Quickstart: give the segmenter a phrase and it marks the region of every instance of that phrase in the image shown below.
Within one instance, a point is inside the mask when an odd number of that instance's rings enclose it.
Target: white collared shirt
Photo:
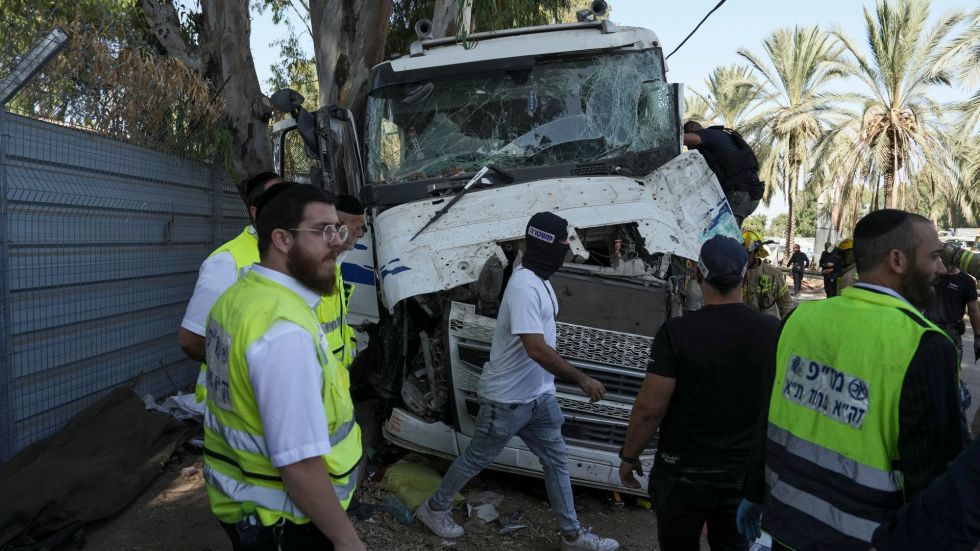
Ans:
[[[236,262],[231,252],[223,251],[209,257],[202,263],[192,296],[185,311],[185,315],[181,322],[181,328],[203,337],[206,333],[205,325],[209,313],[219,297],[232,285],[238,280],[239,276]],[[254,226],[248,226],[248,232],[255,234]]]
[[[315,349],[318,345],[304,328],[293,322],[277,321],[271,325],[264,335],[251,344],[246,352],[246,359],[249,369],[249,377],[257,403],[271,462],[277,469],[308,458],[323,455],[330,451],[329,432],[324,412],[322,395],[323,373]],[[314,308],[319,304],[321,297],[291,276],[254,264],[251,269],[257,274],[282,285],[298,294],[310,308],[310,315],[315,318]]]

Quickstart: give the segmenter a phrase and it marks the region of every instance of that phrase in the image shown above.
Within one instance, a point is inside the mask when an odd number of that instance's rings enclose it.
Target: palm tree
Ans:
[[[743,117],[760,99],[760,92],[763,86],[748,66],[732,64],[734,65],[716,67],[706,81],[707,87],[707,94],[702,94],[691,88],[692,94],[701,99],[707,107],[714,119],[718,119],[720,123],[729,128],[737,128],[743,121]]]
[[[926,28],[929,1],[925,0],[878,0],[875,13],[865,8],[868,44],[871,56],[867,57],[842,30],[832,32],[851,57],[836,64],[839,70],[860,80],[865,90],[850,97],[858,108],[841,121],[838,132],[852,133],[857,139],[851,143],[837,142],[844,150],[838,155],[839,165],[832,178],[850,185],[862,178],[874,188],[871,208],[903,206],[908,193],[901,184],[912,182],[913,175],[925,181],[938,179],[950,164],[949,155],[941,137],[949,131],[943,117],[944,107],[929,97],[929,90],[936,85],[948,85],[961,71],[960,54],[966,44],[967,31],[955,40],[953,34],[968,18],[964,12],[953,12],[942,17],[930,29]]]
[[[709,104],[705,101],[701,95],[689,89],[684,99],[684,116],[686,120],[692,120],[703,121],[707,120],[710,109]]]
[[[839,54],[841,49],[828,34],[814,26],[778,29],[763,41],[763,48],[767,55],[768,63],[747,49],[739,49],[738,54],[747,60],[763,80],[761,112],[746,123],[746,133],[754,136],[754,144],[760,163],[760,177],[767,182],[764,200],[768,201],[777,185],[783,192],[788,204],[788,221],[786,231],[786,250],[788,255],[793,243],[794,221],[794,206],[801,184],[805,183],[804,172],[812,166],[812,149],[829,124],[828,117],[833,111],[836,97],[826,92],[826,84],[840,74],[830,64]]]
[[[931,179],[930,173],[918,173],[914,179],[918,191],[927,198],[928,214],[940,227],[956,228],[975,223],[980,205],[980,136],[975,135],[964,139],[954,139],[949,145],[953,162],[948,173],[937,179]]]

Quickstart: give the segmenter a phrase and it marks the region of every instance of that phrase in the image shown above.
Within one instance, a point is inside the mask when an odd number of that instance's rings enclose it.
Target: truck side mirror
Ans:
[[[280,112],[293,114],[297,110],[302,108],[305,97],[296,91],[287,88],[279,90],[272,95],[270,100],[274,108]]]

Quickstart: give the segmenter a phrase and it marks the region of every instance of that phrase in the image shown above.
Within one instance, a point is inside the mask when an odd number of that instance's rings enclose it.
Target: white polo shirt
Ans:
[[[496,324],[489,361],[484,367],[478,387],[478,395],[489,400],[505,403],[527,403],[546,393],[555,393],[554,376],[529,357],[520,338],[524,334],[541,334],[549,346],[556,349],[556,318],[558,311],[557,299],[551,284],[519,265],[513,272],[505,290]]]

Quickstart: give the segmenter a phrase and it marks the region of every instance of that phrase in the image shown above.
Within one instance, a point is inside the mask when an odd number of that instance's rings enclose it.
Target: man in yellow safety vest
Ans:
[[[206,325],[207,407],[205,418],[204,473],[211,508],[236,549],[286,550],[309,549],[365,550],[345,511],[355,491],[362,452],[359,425],[354,421],[353,404],[336,359],[331,351],[314,310],[334,289],[336,260],[348,232],[338,219],[331,196],[312,186],[286,182],[264,193],[256,201],[259,262],[220,296],[211,311]]]

